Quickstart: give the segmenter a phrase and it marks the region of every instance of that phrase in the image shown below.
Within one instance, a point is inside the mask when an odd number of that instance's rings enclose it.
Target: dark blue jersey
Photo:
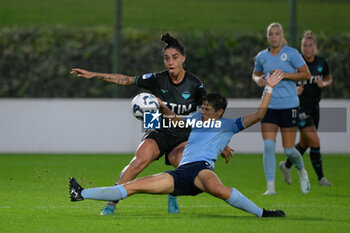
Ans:
[[[326,59],[318,56],[315,56],[315,57],[314,61],[310,63],[306,62],[311,74],[311,78],[308,80],[298,81],[297,84],[300,85],[304,85],[304,90],[300,96],[299,94],[300,106],[302,107],[311,108],[315,106],[318,106],[318,104],[321,98],[321,88],[319,88],[317,84],[317,80],[323,80],[323,78],[330,76],[330,70]]]
[[[202,105],[202,97],[206,94],[206,90],[204,89],[203,84],[198,78],[191,73],[186,71],[184,78],[180,83],[176,84],[172,82],[168,71],[162,71],[164,72],[145,74],[141,76],[137,76],[136,81],[136,85],[143,88],[149,90],[153,94],[164,102],[170,110],[176,114],[181,115],[187,115],[192,112],[196,111],[198,106]],[[160,129],[170,133],[176,137],[180,136],[183,137],[185,133],[187,137],[191,129]]]

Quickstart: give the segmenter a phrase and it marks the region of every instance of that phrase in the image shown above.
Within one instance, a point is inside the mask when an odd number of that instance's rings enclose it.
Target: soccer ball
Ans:
[[[159,105],[157,100],[155,96],[151,94],[147,93],[141,93],[134,97],[132,101],[132,113],[136,119],[143,120],[144,112],[155,112],[159,109]]]

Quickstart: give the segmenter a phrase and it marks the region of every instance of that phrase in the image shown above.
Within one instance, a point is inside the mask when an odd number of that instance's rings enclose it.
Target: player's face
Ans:
[[[206,121],[210,119],[214,119],[216,120],[221,118],[222,110],[220,110],[216,111],[215,108],[206,101],[204,101],[202,106],[201,115],[202,113],[201,119],[202,121]]]
[[[269,29],[267,35],[268,41],[271,47],[273,48],[277,48],[281,46],[282,46],[284,35],[280,27],[274,26]]]
[[[168,71],[171,76],[178,76],[179,74],[183,69],[183,64],[185,60],[185,56],[180,53],[177,49],[173,48],[169,48],[164,51],[164,63]]]
[[[301,48],[303,56],[308,59],[311,58],[313,58],[315,55],[316,49],[316,45],[313,39],[309,38],[308,39],[304,39],[302,42],[302,44]]]

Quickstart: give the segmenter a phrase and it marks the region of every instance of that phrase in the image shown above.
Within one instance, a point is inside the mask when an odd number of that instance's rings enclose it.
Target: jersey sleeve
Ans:
[[[152,92],[157,86],[157,73],[147,73],[149,74],[144,74],[136,77],[136,84],[137,86],[148,90]]]
[[[290,61],[293,67],[297,69],[306,64],[304,60],[301,55],[297,50],[293,49],[291,55],[291,59]]]
[[[328,62],[325,58],[325,62],[324,67],[322,71],[322,74],[324,78],[330,76],[331,74],[330,69],[328,63]]]
[[[245,128],[242,121],[242,117],[240,117],[238,118],[233,120],[233,130],[234,134],[239,132],[245,129]]]
[[[256,57],[254,65],[254,70],[258,72],[263,72],[263,66],[261,57],[261,53],[259,53]]]
[[[203,97],[207,92],[205,88],[204,87],[203,83],[200,83],[199,87],[196,89],[195,96],[196,105],[198,106],[202,106],[202,101]]]

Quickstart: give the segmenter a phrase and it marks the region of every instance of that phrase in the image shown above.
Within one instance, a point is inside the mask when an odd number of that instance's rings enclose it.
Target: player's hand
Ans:
[[[232,159],[233,155],[234,149],[230,147],[227,144],[226,146],[222,152],[221,155],[225,160],[226,163],[228,163],[230,159],[230,156]]]
[[[320,79],[316,79],[318,80],[316,82],[318,87],[323,88],[325,85],[324,81]]]
[[[264,77],[261,77],[257,79],[257,85],[260,87],[264,87],[266,85],[266,81],[265,81]]]
[[[297,94],[300,95],[303,93],[304,89],[304,85],[301,85],[297,87]]]
[[[95,73],[82,69],[77,68],[73,68],[71,72],[70,73],[79,77],[81,77],[85,78],[90,79],[94,77],[95,77]]]
[[[163,100],[160,100],[157,96],[156,98],[159,104],[161,110],[164,106],[167,106],[161,101]]]
[[[266,85],[271,87],[275,87],[284,77],[284,75],[283,71],[279,70],[275,70],[271,76],[268,72],[266,79]]]

